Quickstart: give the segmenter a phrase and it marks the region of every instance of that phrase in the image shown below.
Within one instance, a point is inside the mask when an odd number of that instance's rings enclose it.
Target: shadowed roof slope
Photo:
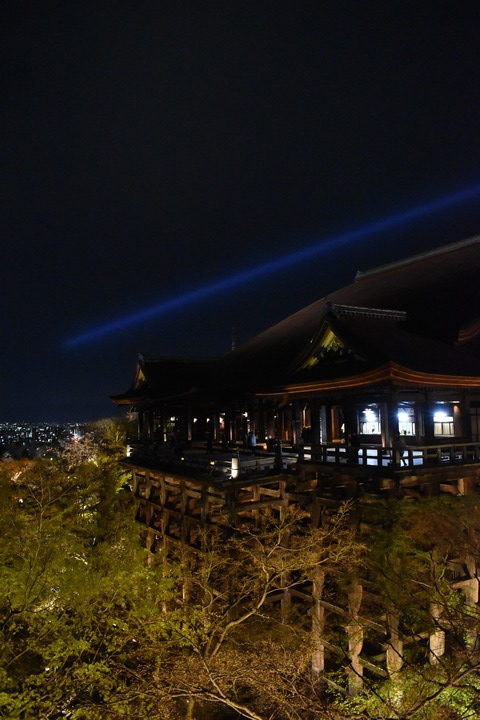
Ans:
[[[112,398],[116,403],[127,404],[129,400],[151,400],[192,395],[206,398],[215,395],[226,398],[268,387],[279,387],[287,383],[343,376],[377,367],[390,361],[417,371],[449,375],[480,376],[480,295],[478,290],[480,273],[480,235],[468,240],[358,274],[353,282],[291,315],[220,359],[140,358],[135,382],[127,392]],[[313,360],[308,367],[304,362],[315,350],[321,332],[328,320],[350,348],[349,357]]]
[[[310,342],[328,308],[327,303],[404,310],[407,314],[406,329],[448,342],[455,342],[460,330],[480,317],[479,286],[480,264],[480,235],[466,241],[442,247],[437,250],[416,256],[364,273],[359,273],[353,283],[311,304],[264,331],[246,343],[231,355],[241,362],[251,359],[261,363],[265,353],[274,355],[283,362],[290,363],[303,346]]]

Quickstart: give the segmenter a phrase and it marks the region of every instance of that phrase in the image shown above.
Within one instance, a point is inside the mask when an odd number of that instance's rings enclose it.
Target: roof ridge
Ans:
[[[362,306],[347,305],[343,304],[329,303],[329,307],[336,317],[345,316],[351,316],[375,318],[387,318],[393,320],[407,320],[407,315],[406,311],[383,308],[377,308]]]
[[[172,356],[167,355],[155,356],[146,356],[139,353],[139,359],[143,364],[169,362],[183,363],[200,362],[210,362],[218,360],[220,356]]]
[[[445,254],[476,243],[480,243],[480,235],[476,235],[468,239],[441,246],[432,250],[414,255],[365,271],[358,270],[355,277],[355,282],[369,276],[423,260],[423,259],[438,255]]]

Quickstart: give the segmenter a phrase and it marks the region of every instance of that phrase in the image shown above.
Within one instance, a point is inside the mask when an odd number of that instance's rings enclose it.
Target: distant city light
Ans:
[[[66,423],[62,424],[46,422],[31,423],[27,422],[2,422],[0,426],[0,458],[7,459],[11,457],[16,458],[27,457],[32,458],[53,456],[71,443],[79,442],[84,437],[85,429],[80,423]]]
[[[170,298],[141,310],[125,315],[113,321],[105,323],[66,340],[64,344],[68,347],[73,347],[98,340],[103,337],[131,326],[178,310],[193,303],[234,288],[263,276],[271,275],[293,265],[307,260],[313,257],[328,253],[338,248],[384,232],[390,229],[404,225],[414,220],[469,200],[480,195],[480,185],[475,185],[411,208],[360,227],[314,243],[294,252],[244,270]]]

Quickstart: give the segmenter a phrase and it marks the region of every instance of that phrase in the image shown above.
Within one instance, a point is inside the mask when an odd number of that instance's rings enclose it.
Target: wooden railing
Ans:
[[[215,451],[206,452],[204,447],[190,448],[180,453],[164,445],[155,445],[139,442],[130,444],[130,458],[139,462],[146,461],[162,464],[171,464],[214,475],[234,478],[254,473],[287,470],[299,460],[324,464],[385,468],[404,470],[420,467],[480,463],[480,442],[453,443],[437,445],[407,446],[401,449],[392,447],[383,447],[371,445],[363,445],[359,447],[350,447],[340,444],[324,444],[316,446],[305,446],[301,453],[291,450],[273,453],[259,451],[255,456],[232,449],[215,448]]]
[[[297,454],[293,452],[283,453],[270,453],[259,450],[254,455],[231,448],[223,449],[219,446],[207,453],[204,445],[180,451],[162,444],[154,444],[132,440],[127,444],[127,457],[132,462],[175,466],[175,470],[183,468],[221,477],[234,478],[247,475],[285,470],[297,463]]]
[[[319,463],[354,466],[368,466],[399,469],[399,470],[413,468],[420,466],[434,466],[476,463],[480,463],[480,442],[471,442],[469,443],[457,443],[437,445],[407,446],[401,449],[390,447],[368,446],[362,446],[358,448],[347,447],[343,445],[333,445],[325,444],[317,446],[304,446],[304,460]]]

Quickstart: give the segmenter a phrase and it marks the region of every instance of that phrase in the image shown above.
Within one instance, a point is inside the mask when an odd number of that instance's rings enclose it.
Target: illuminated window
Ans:
[[[433,417],[434,421],[434,436],[453,437],[454,435],[454,423],[453,410],[452,406],[447,405],[443,405],[435,408]]]
[[[398,430],[400,435],[414,436],[416,434],[415,411],[413,404],[412,405],[402,404],[398,409],[397,415],[398,419]]]
[[[359,434],[364,435],[377,435],[381,434],[381,422],[380,411],[378,405],[374,403],[372,403],[360,411],[359,418]]]

